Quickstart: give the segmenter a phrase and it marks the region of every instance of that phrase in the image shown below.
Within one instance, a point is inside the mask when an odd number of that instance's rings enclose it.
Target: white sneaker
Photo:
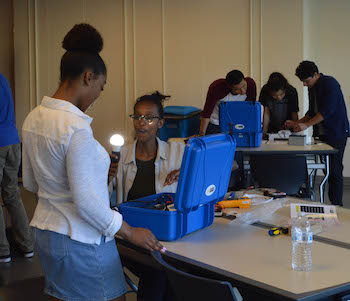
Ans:
[[[0,256],[0,263],[6,263],[11,262],[11,255],[7,255],[3,256]]]
[[[29,251],[31,252],[23,252],[23,257],[26,258],[32,258],[34,255],[34,251]]]

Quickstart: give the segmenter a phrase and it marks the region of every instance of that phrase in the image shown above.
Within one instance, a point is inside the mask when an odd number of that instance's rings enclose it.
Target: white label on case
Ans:
[[[236,124],[235,127],[237,130],[242,130],[246,127],[242,124]]]
[[[210,196],[215,192],[216,188],[216,187],[215,185],[211,185],[207,187],[206,192],[205,191],[206,196]]]

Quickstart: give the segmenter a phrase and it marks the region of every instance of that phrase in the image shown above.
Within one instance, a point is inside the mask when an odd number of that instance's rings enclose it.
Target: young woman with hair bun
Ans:
[[[144,95],[138,98],[134,106],[134,112],[130,117],[132,118],[136,137],[134,142],[121,148],[121,157],[118,165],[117,182],[117,203],[119,204],[123,202],[158,193],[165,192],[176,192],[177,184],[185,146],[183,143],[175,142],[165,142],[160,140],[157,136],[157,132],[164,124],[164,114],[163,103],[169,96],[162,95],[158,91],[149,95]]]
[[[133,121],[136,139],[132,143],[122,147],[120,158],[117,169],[117,204],[131,200],[134,200],[142,197],[165,192],[175,193],[177,188],[177,184],[184,152],[185,144],[180,142],[165,142],[160,140],[157,136],[157,132],[164,124],[164,114],[163,103],[169,96],[163,95],[157,91],[148,95],[144,95],[137,99],[131,117]],[[138,296],[138,301],[164,301],[173,300],[173,295],[169,286],[164,272],[154,270],[135,261],[124,259],[125,266],[140,278]]]
[[[62,45],[66,51],[61,60],[60,69],[60,85],[52,97],[44,97],[41,104],[30,113],[24,123],[22,132],[23,140],[23,181],[26,189],[38,194],[39,199],[31,225],[35,229],[37,254],[45,275],[46,284],[45,291],[52,300],[96,301],[103,300],[125,300],[124,294],[127,290],[122,267],[114,239],[117,234],[146,249],[165,250],[150,231],[146,229],[130,227],[118,212],[110,209],[107,182],[110,158],[105,149],[94,139],[91,127],[92,118],[84,113],[99,96],[104,87],[107,73],[105,64],[99,54],[103,47],[102,37],[95,28],[88,24],[78,24],[73,27],[64,38]]]

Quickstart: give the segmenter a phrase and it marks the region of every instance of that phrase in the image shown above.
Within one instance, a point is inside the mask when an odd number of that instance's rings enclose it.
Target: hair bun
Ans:
[[[102,37],[98,31],[94,27],[90,25],[85,23],[77,24],[66,34],[62,43],[62,47],[67,51],[78,51],[85,52],[98,53],[102,50],[103,46],[103,41]]]
[[[171,97],[168,95],[164,95],[158,91],[155,91],[155,92],[151,94],[151,96],[157,98],[161,101],[163,101],[168,100],[166,99]]]

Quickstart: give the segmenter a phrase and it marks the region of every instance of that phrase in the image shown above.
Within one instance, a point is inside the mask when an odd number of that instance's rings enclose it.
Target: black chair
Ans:
[[[286,193],[289,195],[298,195],[303,185],[306,194],[310,193],[307,165],[305,156],[281,155],[259,155],[255,156],[251,156],[250,159],[251,172],[255,185],[263,188],[273,188]],[[304,194],[303,197],[311,197]]]
[[[137,295],[138,291],[138,287],[125,272],[124,270],[124,274],[126,282],[130,288],[131,289],[126,292],[128,293],[136,293]]]
[[[211,301],[217,300],[224,301],[239,301],[243,300],[238,290],[232,286],[229,282],[210,279],[201,277],[184,272],[173,267],[164,261],[161,254],[156,251],[152,251],[152,255],[153,257],[165,271],[176,297],[178,301],[194,301],[192,300]]]

